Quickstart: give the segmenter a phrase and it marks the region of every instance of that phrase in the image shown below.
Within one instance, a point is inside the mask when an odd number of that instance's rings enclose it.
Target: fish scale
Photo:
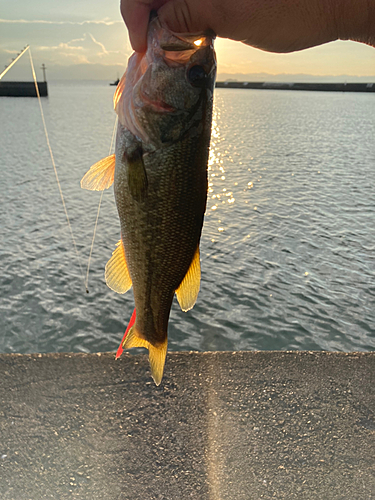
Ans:
[[[144,161],[149,183],[149,188],[146,201],[139,203],[134,200],[129,191],[127,181],[128,167],[126,162],[116,163],[115,180],[115,194],[121,225],[122,238],[124,243],[127,264],[133,283],[136,307],[138,313],[136,325],[142,334],[142,323],[149,325],[150,321],[143,321],[141,311],[150,311],[149,296],[154,297],[153,313],[157,319],[158,325],[163,325],[163,329],[157,328],[153,331],[148,330],[147,339],[155,344],[162,343],[166,337],[165,325],[167,324],[173,295],[187,272],[199,242],[205,207],[207,187],[206,169],[208,153],[207,140],[205,150],[200,153],[200,161],[192,162],[189,157],[196,156],[196,144],[190,138],[156,152]],[[126,149],[127,144],[119,139],[118,150],[118,157],[122,158],[121,149]]]

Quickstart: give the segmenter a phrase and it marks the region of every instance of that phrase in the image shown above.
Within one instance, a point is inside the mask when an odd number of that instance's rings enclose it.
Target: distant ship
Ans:
[[[110,86],[117,86],[120,80],[119,79],[118,77],[114,82],[110,83]]]

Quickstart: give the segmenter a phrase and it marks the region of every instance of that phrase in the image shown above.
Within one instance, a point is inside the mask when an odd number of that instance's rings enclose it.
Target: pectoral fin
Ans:
[[[118,293],[122,294],[129,290],[132,285],[132,281],[127,266],[124,247],[121,239],[116,245],[116,248],[112,255],[110,259],[107,263],[105,269],[105,277],[108,287]]]
[[[185,312],[189,310],[194,306],[199,292],[200,286],[201,271],[200,266],[200,257],[199,248],[198,246],[190,266],[183,280],[180,285],[177,289],[176,294],[181,309]]]
[[[167,337],[164,342],[157,347],[154,346],[150,343],[138,335],[134,325],[129,331],[122,345],[123,349],[129,349],[135,347],[143,347],[148,349],[149,353],[149,359],[151,370],[152,377],[156,385],[160,385],[163,375],[164,368],[167,350],[167,346],[168,342]]]
[[[145,168],[142,157],[143,153],[142,148],[140,147],[129,153],[125,153],[125,157],[128,168],[128,183],[130,192],[132,196],[136,201],[140,202],[144,200],[146,196],[147,192],[148,184],[147,176]]]
[[[115,164],[115,153],[102,159],[98,162],[93,165],[90,169],[84,176],[81,181],[81,187],[84,189],[96,191],[101,191],[108,188],[112,185],[114,180]]]

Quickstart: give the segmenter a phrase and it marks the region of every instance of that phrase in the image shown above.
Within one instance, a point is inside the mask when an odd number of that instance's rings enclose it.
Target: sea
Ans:
[[[197,304],[185,314],[174,300],[169,323],[169,349],[173,351],[278,350],[370,351],[375,349],[375,94],[263,90],[217,89],[215,95],[211,148],[208,169],[209,187],[207,207],[201,241],[202,282]],[[93,352],[116,351],[134,307],[132,291],[120,296],[105,286],[104,269],[121,234],[112,188],[104,191],[88,277],[88,294],[85,285],[90,250],[101,193],[81,190],[79,181],[92,164],[109,154],[115,119],[112,102],[114,90],[107,82],[49,82],[49,97],[41,99],[46,125],[76,246],[75,251],[44,133],[38,99],[0,97],[0,353]]]

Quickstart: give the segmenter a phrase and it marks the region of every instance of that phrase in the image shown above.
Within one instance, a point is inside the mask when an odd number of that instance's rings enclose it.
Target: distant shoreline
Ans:
[[[241,82],[228,81],[224,82],[216,82],[216,88],[248,89],[284,90],[307,91],[350,92],[375,92],[375,83],[304,83],[274,82]]]

